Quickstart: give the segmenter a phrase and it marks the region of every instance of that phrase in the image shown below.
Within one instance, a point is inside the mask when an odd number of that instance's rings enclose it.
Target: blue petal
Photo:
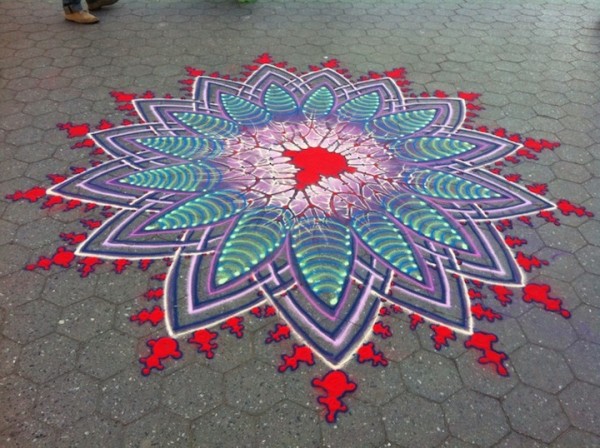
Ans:
[[[192,228],[217,223],[225,220],[241,212],[246,206],[246,202],[244,196],[238,192],[233,190],[223,190],[194,198],[183,203],[163,214],[161,214],[145,227],[145,230],[172,230]]]
[[[373,93],[364,94],[350,100],[341,106],[336,112],[340,119],[348,121],[365,121],[371,119],[379,110],[381,103],[381,99],[378,93],[372,92]]]
[[[221,175],[217,169],[209,165],[198,163],[192,163],[188,164],[174,165],[164,167],[145,170],[133,173],[123,178],[119,179],[120,183],[151,190],[156,189],[183,192],[193,192],[211,189],[219,182]]]
[[[189,112],[173,112],[173,118],[185,126],[206,137],[216,139],[220,139],[233,137],[239,134],[239,129],[237,124],[232,121],[206,114]]]
[[[290,218],[289,213],[281,209],[267,209],[244,213],[224,242],[224,245],[218,257],[215,279],[216,284],[220,286],[235,280],[248,273],[262,263],[280,247],[286,237]]]
[[[302,106],[302,110],[305,115],[310,118],[322,117],[328,115],[333,108],[335,101],[335,97],[329,88],[323,86],[311,93]]]
[[[413,170],[403,176],[408,188],[420,194],[432,197],[444,199],[469,200],[482,200],[498,198],[504,197],[486,186],[443,171],[427,170]]]
[[[271,115],[268,111],[257,105],[243,98],[228,94],[222,93],[220,96],[221,103],[226,114],[234,121],[238,124],[244,126],[262,126],[271,121]]]
[[[447,158],[457,157],[474,149],[477,146],[468,142],[453,138],[423,137],[394,142],[389,145],[390,151],[399,159],[412,162],[425,162],[434,161]]]
[[[348,280],[352,265],[353,255],[353,244],[350,230],[345,226],[331,219],[324,219],[317,222],[311,219],[306,219],[296,223],[291,232],[291,243],[292,251],[295,256],[298,268],[305,282],[316,297],[328,306],[333,307],[337,304]]]
[[[424,280],[412,249],[404,237],[392,222],[384,216],[378,213],[372,212],[357,212],[353,218],[352,225],[354,229],[363,242],[376,254],[400,272],[405,274],[419,281]]]
[[[185,159],[196,159],[211,158],[220,154],[223,149],[223,142],[218,140],[193,137],[177,137],[171,136],[169,137],[160,137],[137,139],[136,142],[150,149],[167,155]]]
[[[395,113],[377,118],[366,124],[365,129],[373,134],[376,139],[381,140],[395,140],[415,133],[429,126],[435,120],[437,109],[420,109],[410,111]]]
[[[271,84],[266,90],[263,100],[263,102],[267,110],[272,113],[286,114],[295,112],[298,108],[296,101],[290,93],[281,87],[275,84]]]

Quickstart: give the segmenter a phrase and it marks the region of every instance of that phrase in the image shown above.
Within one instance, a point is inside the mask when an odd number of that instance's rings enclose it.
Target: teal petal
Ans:
[[[119,179],[120,183],[148,189],[157,189],[184,192],[193,192],[211,189],[220,181],[221,177],[220,172],[215,168],[209,165],[198,163],[191,163],[187,164],[174,165],[140,171]]]
[[[233,137],[239,134],[239,127],[235,122],[222,118],[200,113],[186,112],[175,112],[172,117],[183,125],[204,136],[213,139],[220,139]]]
[[[302,106],[302,110],[305,115],[310,118],[322,117],[328,115],[331,111],[335,102],[335,97],[329,88],[323,86],[311,93]]]
[[[179,205],[175,208],[166,213],[159,216],[152,222],[144,228],[147,230],[172,230],[192,228],[217,223],[225,220],[241,212],[246,206],[246,202],[243,195],[233,190],[223,190],[192,199]]]
[[[379,110],[381,103],[381,99],[378,93],[374,92],[362,95],[350,100],[337,109],[337,114],[340,119],[347,121],[365,121],[371,119]]]
[[[281,209],[270,209],[265,209],[243,214],[225,241],[217,260],[215,280],[216,284],[220,286],[237,279],[251,271],[263,262],[281,246],[286,237],[290,219],[289,211],[285,211]]]
[[[262,126],[271,121],[271,115],[268,111],[257,105],[243,98],[228,94],[223,93],[220,96],[221,103],[226,114],[236,123],[243,126]]]
[[[494,191],[480,184],[446,172],[431,170],[414,170],[404,175],[404,179],[408,188],[420,194],[432,197],[445,199],[468,200],[491,199],[503,197]]]
[[[267,110],[272,113],[292,113],[298,110],[298,106],[293,96],[284,89],[276,84],[271,84],[267,89],[264,96],[263,102]]]
[[[422,109],[413,111],[401,112],[383,116],[376,119],[366,124],[365,129],[373,134],[376,139],[385,140],[395,140],[415,133],[427,127],[434,121],[436,114],[436,109]]]
[[[389,213],[404,225],[425,238],[444,244],[451,247],[463,250],[467,250],[469,247],[459,232],[453,228],[453,224],[448,220],[446,216],[426,202],[413,195],[406,194],[397,196],[388,200],[384,205]]]
[[[224,146],[222,141],[218,140],[193,137],[172,137],[158,137],[137,139],[136,142],[152,150],[160,152],[170,156],[186,159],[199,159],[210,158],[220,155]]]
[[[476,148],[476,145],[468,142],[452,138],[422,137],[395,142],[389,145],[389,149],[399,159],[412,162],[425,162],[438,160],[453,157],[457,157]]]
[[[353,216],[352,226],[362,241],[376,254],[392,266],[397,270],[419,281],[424,280],[411,247],[392,221],[379,213],[369,212],[358,212]]]
[[[329,307],[335,307],[338,303],[350,274],[354,254],[351,232],[347,227],[331,219],[323,219],[316,222],[312,219],[305,219],[295,224],[291,231],[291,247],[296,259],[296,265],[309,288],[316,297]]]

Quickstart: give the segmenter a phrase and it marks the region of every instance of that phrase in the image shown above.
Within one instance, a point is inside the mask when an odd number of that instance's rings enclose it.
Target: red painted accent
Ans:
[[[506,235],[505,238],[505,242],[509,247],[514,248],[518,246],[523,246],[521,245],[527,244],[527,240],[519,238],[515,236]]]
[[[475,300],[480,300],[484,298],[483,294],[479,291],[469,288],[468,291],[468,293],[470,300],[474,301]]]
[[[144,297],[148,300],[160,300],[164,295],[164,290],[162,287],[161,287],[150,289],[144,293]]]
[[[555,215],[553,211],[550,211],[546,210],[541,212],[540,212],[535,216],[537,216],[543,219],[547,222],[551,223],[557,226],[561,225],[559,220]]]
[[[68,210],[72,210],[82,205],[82,202],[78,200],[74,199],[70,199],[72,200],[67,201],[65,205],[65,209]]]
[[[551,286],[544,284],[536,284],[532,283],[526,285],[523,289],[523,300],[528,303],[533,302],[542,304],[545,310],[558,313],[565,318],[569,318],[572,316],[570,312],[562,307],[563,302],[561,299],[550,297]]]
[[[362,364],[363,363],[371,362],[372,366],[375,367],[379,365],[386,366],[388,365],[388,361],[382,352],[376,351],[373,342],[369,342],[364,344],[358,349],[357,354],[357,361]]]
[[[382,316],[390,315],[391,314],[389,308],[384,306],[379,309],[379,315]]]
[[[521,176],[520,174],[512,173],[514,174],[509,174],[504,176],[506,180],[510,181],[511,182],[519,182],[521,178]]]
[[[494,322],[496,320],[502,320],[502,315],[493,311],[493,309],[485,307],[480,303],[471,306],[471,312],[474,317],[478,320],[486,319],[490,322]]]
[[[283,361],[278,368],[278,372],[284,372],[288,369],[295,371],[299,366],[301,362],[309,366],[311,366],[315,364],[314,356],[312,351],[309,346],[304,345],[300,345],[294,344],[293,349],[292,355],[282,355],[281,357]]]
[[[262,318],[262,308],[259,306],[258,306],[251,308],[249,312],[257,318]]]
[[[271,55],[267,53],[264,53],[260,55],[253,61],[259,64],[269,64],[273,62],[273,59]]]
[[[84,123],[80,124],[74,124],[70,122],[65,123],[56,125],[60,130],[67,131],[67,138],[77,138],[84,137],[90,132],[90,128],[89,124]]]
[[[118,259],[113,261],[114,271],[115,273],[120,274],[124,272],[126,268],[127,267],[133,263],[129,260],[125,259]]]
[[[529,226],[532,226],[531,218],[528,216],[522,216],[518,217],[518,220],[525,224]]]
[[[449,328],[443,325],[431,324],[430,327],[433,332],[431,338],[434,343],[434,348],[439,351],[444,346],[449,347],[449,340],[456,340],[456,333]]]
[[[276,315],[276,308],[270,305],[266,305],[264,308],[263,315],[265,317],[272,317]]]
[[[413,313],[409,315],[410,321],[410,329],[415,331],[419,324],[421,324],[425,322],[424,318],[421,316]]]
[[[132,93],[128,93],[120,91],[113,91],[109,93],[115,100],[115,102],[129,102],[136,98],[138,94]]]
[[[560,199],[557,203],[557,207],[563,215],[568,216],[572,214],[581,217],[586,216],[591,217],[595,215],[591,212],[587,211],[585,207],[577,206],[569,201],[565,199]]]
[[[75,258],[74,252],[69,250],[65,247],[59,247],[55,252],[50,258],[42,256],[38,258],[38,260],[36,263],[27,265],[24,269],[31,271],[37,269],[49,270],[52,265],[56,265],[60,266],[64,268],[70,268]]]
[[[68,177],[64,175],[56,174],[49,174],[48,173],[47,178],[50,179],[52,184],[55,185],[60,183],[67,179]]]
[[[142,368],[141,372],[144,376],[148,376],[153,369],[160,370],[164,369],[163,361],[169,358],[178,359],[182,357],[183,355],[179,348],[178,340],[168,337],[161,337],[157,339],[151,339],[147,341],[147,345],[150,349],[151,352],[149,356],[140,358],[138,361],[146,366]]]
[[[42,209],[51,208],[56,205],[62,204],[63,202],[63,198],[58,196],[47,196],[47,198],[44,202],[41,207]]]
[[[482,351],[482,356],[478,357],[478,362],[483,365],[488,364],[493,364],[495,367],[498,374],[502,376],[508,376],[508,372],[503,362],[509,358],[505,353],[497,351],[493,348],[493,344],[498,341],[498,337],[494,334],[483,332],[476,332],[468,338],[463,345],[467,348],[471,348]]]
[[[39,186],[35,186],[25,191],[18,190],[11,194],[4,196],[8,199],[13,201],[26,200],[32,203],[36,202],[42,198],[46,195],[46,189]]]
[[[62,233],[58,236],[62,239],[72,245],[76,245],[82,243],[87,237],[87,233],[77,233],[72,232],[68,233]]]
[[[380,336],[383,340],[392,336],[392,332],[390,326],[383,324],[383,322],[379,321],[374,324],[373,329],[372,329],[374,334]]]
[[[95,268],[100,265],[104,263],[102,260],[96,257],[85,257],[77,262],[82,266],[78,270],[81,274],[82,278],[88,277],[91,273],[95,272]]]
[[[321,63],[322,66],[326,68],[331,68],[333,69],[338,68],[340,67],[340,63],[339,60],[335,59],[331,59]]]
[[[159,306],[157,305],[152,308],[152,310],[144,309],[134,315],[130,316],[130,321],[134,322],[138,322],[139,326],[147,322],[150,322],[152,326],[156,326],[164,320],[164,310]]]
[[[545,195],[548,191],[548,185],[544,183],[533,183],[535,184],[526,185],[526,188],[533,193],[541,195]]]
[[[482,94],[471,92],[458,92],[458,97],[465,100],[465,101],[472,102],[478,99],[481,95]]]
[[[218,349],[218,344],[213,341],[218,337],[218,333],[205,329],[200,329],[202,330],[195,331],[192,336],[186,341],[189,343],[198,345],[197,351],[200,353],[205,353],[206,359],[212,359],[214,356],[214,350]]]
[[[329,177],[340,178],[342,173],[352,173],[356,172],[356,168],[349,166],[346,158],[341,154],[330,152],[326,149],[319,147],[310,147],[299,151],[285,150],[282,155],[291,159],[291,163],[299,170],[295,175],[296,183],[295,189],[302,190],[311,185],[315,185],[320,181],[322,177]]]
[[[549,263],[548,261],[539,259],[534,256],[526,256],[523,252],[519,251],[517,254],[516,259],[517,263],[527,272],[531,272],[533,268],[540,268],[544,265],[548,265]]]
[[[511,296],[514,294],[513,291],[504,286],[500,285],[493,285],[488,288],[495,293],[494,298],[499,301],[502,306],[506,306],[512,302]]]
[[[291,331],[289,327],[285,324],[276,324],[274,329],[268,331],[269,336],[265,339],[265,343],[269,344],[273,342],[280,342],[285,339],[289,339],[291,336]]]
[[[98,220],[87,219],[83,219],[79,221],[83,226],[91,230],[98,228],[102,225],[102,221]]]
[[[314,378],[311,383],[313,387],[322,389],[326,395],[319,396],[317,401],[325,407],[326,413],[325,417],[327,422],[332,423],[336,421],[338,412],[347,412],[348,408],[341,399],[347,394],[354,392],[357,388],[357,384],[350,380],[349,376],[343,370],[332,370],[321,378]]]
[[[224,322],[220,327],[221,329],[225,330],[229,330],[230,333],[235,335],[238,338],[242,338],[244,333],[244,326],[242,323],[245,319],[242,317],[231,317]]]
[[[395,68],[389,71],[385,71],[384,74],[389,77],[395,79],[401,79],[405,78],[406,74],[406,70],[403,68]]]
[[[143,271],[147,271],[150,266],[153,262],[153,260],[147,259],[140,259],[138,263],[138,269],[142,270]]]

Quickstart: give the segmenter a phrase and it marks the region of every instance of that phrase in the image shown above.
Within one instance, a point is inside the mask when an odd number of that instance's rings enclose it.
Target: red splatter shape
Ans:
[[[49,174],[48,173],[47,178],[50,179],[52,184],[55,185],[60,183],[67,179],[67,176],[63,175],[55,174]]]
[[[379,321],[374,324],[373,329],[372,329],[374,334],[380,336],[383,340],[392,336],[392,334],[390,326],[383,324],[383,322]]]
[[[58,236],[62,239],[70,244],[74,245],[82,243],[87,237],[87,233],[75,233],[72,232],[68,233],[62,233]]]
[[[90,131],[89,124],[84,123],[80,124],[74,124],[69,122],[62,124],[58,124],[57,126],[60,130],[67,131],[67,138],[74,138],[85,137]]]
[[[110,92],[110,94],[115,100],[117,102],[129,102],[136,98],[137,96],[136,94],[132,93],[128,93],[120,91],[114,91]]]
[[[513,225],[512,226],[512,221],[509,219],[503,219],[499,221],[499,226],[498,230],[502,231],[506,229],[512,229]]]
[[[502,306],[506,306],[512,302],[511,296],[513,295],[513,291],[504,286],[500,285],[493,285],[488,288],[495,293],[494,298],[499,301]]]
[[[466,101],[471,102],[476,100],[482,95],[477,93],[471,92],[458,92],[458,97],[465,100]]]
[[[557,226],[561,226],[559,219],[555,216],[553,211],[544,210],[535,215],[543,219],[547,222],[551,223]]]
[[[509,174],[504,176],[506,180],[510,181],[511,182],[517,182],[521,179],[521,175],[519,174]]]
[[[505,242],[509,247],[514,248],[518,246],[523,246],[521,245],[527,244],[527,240],[519,238],[514,236],[506,235],[505,238]]]
[[[522,216],[518,217],[518,220],[525,224],[529,226],[532,226],[531,218],[528,216]]]
[[[314,356],[312,351],[309,346],[304,345],[300,345],[294,344],[293,349],[292,355],[282,355],[281,357],[283,361],[281,365],[277,368],[279,372],[284,372],[288,369],[295,371],[299,367],[300,363],[304,363],[310,366],[315,365]]]
[[[197,351],[200,353],[205,353],[206,359],[212,359],[214,356],[214,350],[218,349],[218,344],[213,341],[218,337],[218,333],[210,331],[211,330],[201,329],[202,330],[195,331],[192,336],[186,341],[189,343],[198,345]]]
[[[114,271],[115,273],[119,274],[123,273],[127,266],[131,265],[133,263],[129,260],[125,259],[118,259],[113,261]]]
[[[535,184],[526,185],[526,188],[533,193],[541,195],[545,195],[548,191],[548,185],[543,183],[533,183]]]
[[[285,324],[276,324],[274,329],[268,331],[269,336],[265,339],[265,343],[279,342],[285,339],[289,339],[291,335],[291,331],[289,327]]]
[[[98,220],[87,219],[83,219],[79,221],[83,226],[91,230],[95,229],[101,226],[102,225],[102,221]]]
[[[144,297],[148,300],[159,300],[163,297],[164,293],[164,289],[161,287],[157,288],[150,289],[144,293]]]
[[[263,315],[265,317],[272,317],[276,315],[276,308],[270,305],[266,305],[264,308]]]
[[[49,270],[52,265],[56,265],[60,266],[64,268],[69,268],[74,260],[75,256],[74,252],[70,251],[65,247],[59,247],[55,252],[50,258],[42,256],[38,258],[38,261],[34,264],[30,264],[25,267],[25,269],[31,271],[37,268],[45,270]]]
[[[468,293],[470,300],[480,300],[484,298],[483,294],[479,291],[469,288],[468,291]]]
[[[543,305],[545,310],[558,313],[565,318],[571,318],[571,313],[562,307],[562,300],[557,298],[550,297],[549,294],[551,290],[550,286],[545,284],[533,284],[527,284],[523,289],[523,300],[528,303],[535,302]]]
[[[326,395],[319,396],[317,401],[325,407],[326,413],[326,421],[330,423],[335,423],[338,413],[343,412],[347,412],[348,408],[341,399],[347,394],[355,391],[358,385],[351,381],[348,375],[343,370],[331,370],[322,379],[314,378],[311,383],[313,387],[322,389]]]
[[[379,309],[379,315],[382,316],[390,315],[391,313],[389,308],[384,306]]]
[[[140,259],[138,263],[138,269],[142,270],[143,271],[147,271],[150,266],[153,262],[153,260],[147,259]]]
[[[74,199],[70,199],[65,205],[65,209],[68,210],[72,210],[82,205],[82,202],[78,200]]]
[[[260,55],[254,60],[255,63],[262,64],[269,64],[273,62],[273,59],[271,55],[267,53],[264,53]]]
[[[394,69],[387,71],[384,72],[385,75],[391,78],[396,79],[401,79],[405,77],[406,75],[406,70],[403,68],[394,68]]]
[[[96,257],[85,257],[77,262],[82,266],[78,270],[81,274],[82,279],[88,276],[95,271],[96,266],[103,264],[104,262],[100,259]]]
[[[516,256],[516,260],[519,265],[528,272],[531,272],[533,268],[540,268],[544,265],[548,265],[549,263],[548,261],[539,259],[534,256],[527,257],[523,252],[519,251]]]
[[[410,329],[415,331],[419,324],[421,324],[425,322],[424,318],[421,316],[413,313],[409,315],[410,321]]]
[[[321,63],[321,65],[326,68],[330,68],[334,69],[335,68],[339,68],[340,65],[339,60],[335,59],[331,59]]]
[[[249,312],[257,318],[262,318],[262,308],[259,306],[258,306],[251,308]]]
[[[439,351],[444,346],[449,347],[449,340],[456,340],[457,337],[454,331],[447,327],[442,325],[432,324],[431,323],[430,327],[433,332],[431,338],[434,342],[434,348]]]
[[[22,191],[18,190],[11,194],[4,196],[8,199],[13,201],[26,200],[32,203],[36,202],[42,198],[46,195],[46,189],[38,186],[34,186],[28,190]]]
[[[498,374],[502,376],[508,376],[508,372],[503,362],[509,357],[505,353],[494,350],[493,344],[498,341],[498,337],[494,334],[483,332],[476,332],[468,338],[463,345],[467,348],[471,348],[479,350],[483,353],[478,359],[478,362],[483,365],[488,364],[493,364],[495,367]]]
[[[43,209],[50,208],[56,205],[62,204],[64,199],[58,196],[48,196],[46,200],[42,205],[41,208]]]
[[[156,326],[163,321],[164,317],[164,313],[163,309],[159,306],[154,306],[153,310],[144,309],[134,315],[130,316],[130,321],[134,322],[138,322],[139,326],[147,322],[150,322],[152,326]]]
[[[585,207],[577,206],[565,199],[560,199],[557,203],[557,207],[563,215],[568,216],[572,214],[581,217],[586,216],[591,217],[595,215],[591,212],[587,211]]]
[[[238,338],[243,338],[244,326],[242,323],[244,319],[243,317],[231,317],[224,322],[220,327],[221,329],[225,330],[229,330],[230,333],[235,335]]]
[[[349,166],[347,160],[342,154],[330,152],[326,149],[319,147],[310,147],[298,151],[286,150],[281,154],[285,157],[291,158],[291,162],[298,170],[295,175],[296,184],[295,189],[302,190],[311,185],[315,185],[320,181],[322,177],[330,177],[339,178],[343,172],[354,173],[357,169]]]
[[[362,363],[371,362],[372,366],[375,367],[379,365],[386,366],[388,365],[388,361],[385,357],[383,353],[376,351],[373,342],[369,342],[364,344],[358,349],[357,354],[357,361],[362,364]]]
[[[490,322],[494,322],[496,320],[502,320],[502,315],[495,312],[490,308],[485,307],[480,303],[471,306],[471,312],[474,317],[478,320],[486,319]]]
[[[158,273],[160,274],[156,274],[151,277],[152,280],[163,281],[166,279],[167,274],[165,273]]]
[[[152,369],[160,370],[164,369],[163,361],[169,358],[178,359],[182,357],[183,355],[179,348],[178,340],[168,337],[161,337],[157,339],[151,339],[147,341],[147,345],[150,349],[151,352],[149,356],[140,358],[138,361],[146,366],[140,371],[144,376],[148,376],[151,373]]]

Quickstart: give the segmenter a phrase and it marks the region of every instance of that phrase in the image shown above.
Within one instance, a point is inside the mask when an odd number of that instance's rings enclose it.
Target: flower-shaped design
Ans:
[[[79,254],[108,258],[174,258],[164,285],[168,330],[174,336],[217,323],[268,300],[297,333],[332,366],[346,361],[372,328],[380,299],[395,303],[432,321],[466,333],[472,332],[465,277],[512,286],[522,284],[522,273],[492,221],[553,208],[546,200],[488,171],[485,167],[517,149],[516,143],[464,128],[465,104],[461,99],[405,98],[392,79],[385,78],[354,83],[329,68],[299,76],[270,65],[263,65],[244,82],[208,77],[197,77],[191,99],[139,99],[134,104],[143,124],[112,128],[91,135],[114,159],[53,187],[55,194],[117,207],[121,210],[78,248]]]

